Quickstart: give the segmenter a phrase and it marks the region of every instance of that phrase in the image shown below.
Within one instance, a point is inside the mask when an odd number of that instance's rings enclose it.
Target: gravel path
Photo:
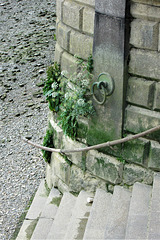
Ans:
[[[45,165],[42,156],[41,151],[30,146],[21,141],[21,136],[24,136],[37,142],[42,143],[47,123],[48,105],[45,101],[41,88],[42,79],[46,77],[46,67],[53,63],[54,55],[54,49],[55,43],[53,38],[55,31],[55,23],[56,19],[55,12],[55,0],[47,1],[49,0],[1,0],[0,7],[0,175],[1,179],[0,186],[1,190],[0,229],[1,234],[0,239],[10,240],[20,216],[23,212],[30,198],[38,187],[41,178],[43,178],[45,173]]]

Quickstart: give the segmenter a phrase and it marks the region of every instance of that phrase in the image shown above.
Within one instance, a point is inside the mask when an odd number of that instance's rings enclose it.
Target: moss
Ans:
[[[43,146],[47,147],[52,148],[54,147],[53,140],[53,128],[49,128],[51,129],[47,129],[46,134],[44,137],[43,144]],[[43,150],[42,151],[44,160],[48,163],[50,163],[51,157],[51,152]]]
[[[50,192],[50,188],[48,186],[47,182],[45,180],[45,184],[46,196],[49,196]]]
[[[50,203],[56,205],[58,207],[59,207],[61,200],[62,197],[54,197]]]
[[[26,234],[27,240],[30,240],[36,226],[39,219],[38,218],[34,220],[33,220],[26,230]]]

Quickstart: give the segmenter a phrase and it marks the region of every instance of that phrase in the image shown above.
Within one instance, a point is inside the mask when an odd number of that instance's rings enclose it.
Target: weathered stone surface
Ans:
[[[159,0],[132,0],[132,2],[142,3],[145,4],[157,6],[160,6],[160,4]]]
[[[56,0],[56,13],[59,20],[61,20],[62,16],[62,2],[63,4],[64,0]]]
[[[136,19],[132,21],[131,26],[131,34],[130,43],[136,47],[139,48],[147,49],[152,50],[157,50],[158,48],[158,31],[159,31],[157,22]]]
[[[70,53],[74,55],[76,54],[78,56],[86,60],[88,59],[89,55],[93,54],[92,53],[93,42],[93,38],[89,36],[83,34],[75,31],[72,31],[70,35]]]
[[[95,0],[86,0],[88,1],[84,0],[78,0],[78,2],[88,5],[94,7],[95,5]]]
[[[83,170],[85,170],[86,166],[86,153],[84,152],[79,152],[75,153],[69,153],[65,155],[70,159],[70,161],[79,167]],[[84,148],[87,146],[77,141],[74,141],[70,138],[66,136],[64,136],[63,139],[63,149],[77,149]]]
[[[38,220],[24,220],[23,224],[18,235],[16,239],[19,240],[26,240],[30,239],[32,235]]]
[[[64,49],[68,51],[69,51],[69,41],[71,29],[65,25],[63,24],[61,23],[63,22],[59,22],[57,25],[57,39],[60,46]]]
[[[158,50],[160,53],[160,23],[159,26],[159,39]]]
[[[54,174],[64,182],[68,185],[69,185],[70,178],[70,174],[71,168],[69,164],[68,164],[63,156],[58,153],[52,153],[52,158],[51,162],[52,161],[54,165]]]
[[[138,139],[126,142],[123,147],[122,155],[125,160],[142,165],[146,165],[148,160],[149,150],[149,146],[150,142],[148,140],[141,138],[139,139]]]
[[[154,110],[160,110],[160,83],[156,83],[155,99],[154,100]]]
[[[113,0],[115,1],[109,0],[96,0],[95,3],[95,11],[100,13],[105,14],[109,16],[119,17],[120,18],[124,18],[125,14],[126,5],[126,1],[124,0]]]
[[[61,59],[63,51],[63,50],[59,45],[57,42],[55,48],[54,61],[60,64],[61,63]]]
[[[139,183],[135,183],[133,187],[132,195],[130,205],[127,224],[126,230],[125,239],[147,239],[147,235],[149,215],[150,204],[152,192],[152,187],[144,184]]]
[[[154,83],[156,82],[146,80],[141,78],[131,77],[128,81],[127,96],[126,98],[128,102],[138,105],[143,106],[147,108],[151,109],[153,105],[154,91]]]
[[[109,73],[114,80],[115,85],[115,89],[112,95],[108,97],[106,102],[102,105],[100,105],[93,99],[93,103],[96,110],[96,117],[93,116],[90,125],[89,131],[88,144],[90,145],[115,139],[121,138],[122,128],[122,115],[123,95],[123,91],[125,83],[125,65],[127,53],[127,49],[124,49],[126,38],[126,34],[125,27],[128,29],[123,18],[117,17],[112,17],[96,12],[95,17],[94,48],[93,46],[94,68],[94,75],[96,79],[100,73],[105,72]],[[115,6],[115,11],[119,12],[117,7],[118,5],[120,13],[122,8],[124,8],[125,2],[120,0],[119,2],[124,6],[120,6],[117,1],[110,1],[96,1],[97,6],[103,10],[103,3],[108,3],[108,12],[111,6]],[[98,96],[102,101],[102,96],[99,92]]]
[[[129,106],[126,108],[125,123],[125,129],[128,131],[135,133],[139,133],[141,132],[157,126],[160,125],[160,113],[158,112],[148,110],[133,106]],[[156,132],[151,135],[157,140],[160,140],[159,131]]]
[[[83,11],[83,31],[87,33],[92,34],[94,33],[94,24],[95,10],[91,8],[87,7],[85,7]]]
[[[151,147],[149,156],[149,160],[148,167],[154,170],[160,171],[160,144],[158,142],[152,141],[151,142]]]
[[[97,188],[101,188],[102,189],[107,190],[106,187],[106,182],[101,179],[97,178],[97,177],[92,175],[88,172],[85,172],[83,171],[79,168],[74,165],[72,165],[71,172],[69,188],[70,188],[70,191],[77,192],[77,193],[81,191],[82,189],[86,191],[93,192],[95,192]]]
[[[63,132],[62,130],[58,125],[55,119],[53,112],[50,112],[50,114],[48,116],[49,121],[53,129],[53,137],[54,147],[57,148],[61,149],[62,148],[62,144]]]
[[[123,164],[114,158],[98,152],[94,150],[87,153],[86,165],[86,169],[94,175],[103,179],[108,182],[115,184],[116,184],[120,183],[122,179],[121,178],[122,176]]]
[[[82,28],[82,19],[83,9],[82,5],[75,3],[77,2],[66,0],[63,4],[63,22],[67,25],[79,30],[83,29]]]
[[[144,77],[151,78],[155,79],[160,80],[160,53],[159,53],[155,51],[149,51],[136,49],[132,49],[130,53],[130,57],[131,57],[129,65],[129,72],[135,75],[143,76]]]
[[[70,190],[68,186],[60,179],[58,179],[57,186],[60,192],[63,193],[71,191]]]
[[[131,13],[134,18],[144,19],[158,22],[160,21],[160,8],[155,7],[151,5],[147,5],[136,3],[132,3],[131,6]],[[160,7],[160,4],[159,5]]]
[[[150,170],[145,169],[139,166],[137,166],[133,164],[127,164],[124,166],[123,177],[123,183],[128,185],[132,185],[136,182],[140,182],[151,185],[153,181],[153,172]]]
[[[61,62],[61,68],[62,70],[66,70],[67,71],[69,75],[73,75],[72,74],[77,72],[77,65],[76,58],[72,56],[73,55],[66,53],[68,52],[63,52]]]

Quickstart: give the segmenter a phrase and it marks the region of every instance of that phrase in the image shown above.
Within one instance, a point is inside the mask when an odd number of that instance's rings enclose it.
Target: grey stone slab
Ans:
[[[78,196],[75,206],[73,210],[72,216],[68,225],[68,226],[64,239],[66,240],[79,239],[83,239],[83,237],[85,229],[88,219],[90,213],[91,205],[92,205],[91,203],[87,203],[87,198],[92,196],[91,194],[84,191],[81,191],[79,195]]]
[[[54,219],[57,211],[58,209],[58,205],[60,201],[62,196],[60,192],[59,193],[58,189],[52,188],[48,197],[45,205],[40,217],[43,218]]]
[[[45,181],[43,180],[42,180],[38,189],[36,193],[32,203],[26,216],[26,219],[36,219],[41,216],[40,215],[44,207],[47,200],[47,195],[45,185],[44,186]]]
[[[148,239],[160,239],[160,174],[158,173],[156,173],[154,177],[153,188],[152,192],[151,207],[150,215],[149,220],[148,237]]]
[[[135,183],[133,187],[132,195],[129,212],[127,225],[126,230],[126,234],[125,239],[146,239],[147,237],[148,218],[150,202],[151,199],[152,187],[144,184],[139,183]]]
[[[30,207],[26,216],[26,219],[38,219],[36,218],[40,217],[40,215],[43,209],[47,199],[47,191],[45,187],[45,180],[42,180],[36,193],[32,203]]]
[[[96,0],[95,3],[95,11],[97,12],[111,16],[123,18],[125,17],[126,9],[126,0]]]
[[[110,75],[114,81],[115,87],[113,94],[107,98],[106,102],[102,105],[99,105],[93,98],[93,102],[97,115],[93,116],[89,127],[87,143],[90,145],[92,145],[115,139],[121,138],[122,131],[123,113],[123,99],[124,95],[123,92],[126,85],[126,61],[128,51],[126,42],[128,38],[128,34],[126,32],[126,23],[123,18],[113,17],[107,16],[109,15],[101,14],[96,12],[95,15],[94,41],[93,48],[94,70],[95,81],[97,81],[98,75],[105,72],[110,74]],[[102,95],[97,90],[97,98],[102,101]],[[110,4],[115,4],[113,3],[117,1],[110,1]]]
[[[105,231],[106,223],[108,215],[108,213],[110,210],[111,203],[111,199],[112,195],[101,189],[97,189],[94,199],[90,214],[86,227],[85,233],[83,239],[86,240],[91,240],[95,239],[100,240],[98,239],[103,239]]]
[[[20,230],[16,239],[17,240],[26,240],[30,239],[32,235],[34,230],[37,223],[37,220],[24,220],[23,224]]]
[[[113,195],[111,203],[111,210],[110,210],[108,218],[106,222],[106,229],[104,239],[123,239],[125,238],[125,234],[127,222],[129,208],[130,204],[131,192],[119,186],[115,186]]]
[[[67,227],[72,214],[72,210],[74,207],[76,201],[76,197],[71,194],[67,192],[65,192],[62,199],[58,210],[53,223],[51,227],[50,231],[47,237],[47,239],[56,240],[63,239],[66,232]]]
[[[48,232],[49,232],[53,222],[53,220],[51,219],[40,218],[38,222],[31,238],[31,240],[45,240],[47,238]]]

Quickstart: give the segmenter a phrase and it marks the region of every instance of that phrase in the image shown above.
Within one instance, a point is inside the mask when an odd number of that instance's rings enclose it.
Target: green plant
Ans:
[[[48,129],[46,132],[46,134],[43,141],[43,146],[52,148],[54,147],[53,138],[53,129]],[[51,152],[43,150],[42,149],[43,157],[47,163],[50,163],[51,157]]]
[[[58,112],[59,111],[59,107],[61,100],[61,90],[60,86],[61,76],[60,66],[55,62],[53,66],[48,67],[47,72],[47,78],[48,79],[44,80],[43,94],[45,95],[47,102],[48,100],[49,105],[49,109],[52,111]]]
[[[92,101],[91,101],[87,98],[87,94],[89,90],[89,86],[90,80],[92,76],[87,70],[86,72],[86,67],[82,66],[78,74],[75,73],[63,83],[64,95],[60,108],[61,110],[60,114],[58,118],[59,122],[59,124],[62,128],[64,133],[73,139],[75,139],[77,136],[78,122],[78,118],[81,116],[87,117],[91,114],[93,114],[94,110],[92,105]]]

